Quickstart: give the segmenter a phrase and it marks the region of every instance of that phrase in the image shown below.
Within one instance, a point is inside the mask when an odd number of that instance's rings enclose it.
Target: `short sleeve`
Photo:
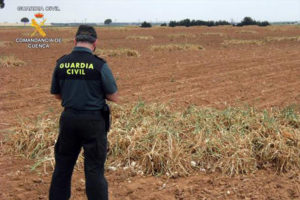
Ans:
[[[106,63],[102,66],[101,71],[101,77],[103,85],[103,87],[105,94],[112,94],[116,92],[117,92],[117,85],[112,73],[111,70]]]
[[[52,94],[60,94],[60,92],[59,81],[57,77],[58,77],[57,74],[58,70],[57,72],[57,66],[54,70],[52,77],[52,80],[50,92]]]

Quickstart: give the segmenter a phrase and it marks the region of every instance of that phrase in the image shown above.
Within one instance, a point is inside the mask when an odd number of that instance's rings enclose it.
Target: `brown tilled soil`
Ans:
[[[244,176],[242,175],[231,178],[220,174],[200,174],[185,178],[169,179],[165,177],[149,177],[134,176],[128,171],[120,171],[118,172],[106,172],[109,185],[110,200],[177,200],[184,199],[188,200],[211,199],[250,199],[262,200],[285,199],[300,199],[300,180],[299,173],[293,172],[283,175],[279,175],[271,171],[259,171],[255,174]],[[19,159],[8,157],[0,158],[1,175],[0,173],[1,188],[0,199],[7,200],[26,200],[46,199],[51,177],[49,174],[40,175],[35,172],[29,172],[30,162]],[[76,171],[73,176],[72,189],[72,200],[78,200],[85,199],[84,175],[80,171]]]
[[[128,57],[124,56],[106,58],[117,80],[123,103],[134,102],[141,99],[147,102],[168,102],[174,104],[174,109],[179,109],[191,104],[221,108],[229,105],[233,106],[247,104],[262,108],[281,107],[292,104],[300,105],[300,26],[275,26],[266,28],[254,27],[228,27],[166,28],[153,28],[149,29],[131,28],[99,28],[98,33],[100,38],[98,48],[110,49],[121,48],[135,49],[140,53],[141,57]],[[185,178],[168,179],[164,177],[147,177],[133,176],[129,171],[106,172],[110,187],[110,199],[236,199],[300,199],[300,184],[299,171],[279,175],[272,171],[266,170],[251,175],[237,176],[232,178],[218,174],[200,174]],[[0,56],[13,55],[27,63],[21,67],[0,67],[0,121],[1,139],[6,134],[11,133],[19,118],[32,117],[50,110],[61,112],[60,104],[49,94],[49,90],[52,72],[57,58],[71,51],[73,43],[68,41],[75,33],[77,29],[64,29],[50,28],[46,29],[47,37],[61,37],[67,41],[59,44],[51,44],[50,49],[28,49],[26,44],[19,44],[15,42],[16,38],[23,38],[32,32],[32,28],[0,28],[0,41],[11,42],[0,47]],[[0,199],[46,199],[50,178],[49,174],[30,172],[32,161],[7,155],[0,154]],[[162,45],[172,43],[178,44],[187,43],[203,45],[204,50],[178,51],[151,51],[151,45]],[[84,192],[84,177],[81,171],[76,171],[73,178],[73,199],[85,199]],[[259,40],[261,44],[223,44],[224,40]],[[131,35],[154,36],[153,40],[139,40],[125,39]],[[287,38],[280,41],[267,41],[266,37],[282,37]],[[194,36],[168,37],[177,33],[184,35],[191,34]],[[289,37],[298,37],[298,39],[289,39]]]

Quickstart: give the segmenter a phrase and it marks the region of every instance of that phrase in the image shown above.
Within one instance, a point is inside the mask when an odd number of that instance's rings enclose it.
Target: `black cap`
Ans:
[[[77,31],[76,36],[76,41],[80,41],[89,42],[91,43],[95,42],[97,38],[97,34],[95,30],[92,26],[86,25],[80,25]]]

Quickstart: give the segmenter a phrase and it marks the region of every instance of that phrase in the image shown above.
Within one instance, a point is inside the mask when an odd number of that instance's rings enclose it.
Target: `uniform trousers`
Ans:
[[[60,124],[58,140],[55,145],[55,169],[53,173],[52,178],[49,195],[49,200],[68,200],[71,195],[71,178],[75,164],[82,146],[84,151],[84,166],[85,178],[86,194],[89,200],[108,200],[108,185],[104,175],[104,167],[107,151],[107,133],[105,129],[105,122],[101,111],[81,111],[69,109],[65,109],[60,117],[59,126]]]

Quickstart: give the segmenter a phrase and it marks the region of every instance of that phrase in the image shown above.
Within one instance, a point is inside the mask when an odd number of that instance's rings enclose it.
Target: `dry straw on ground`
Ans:
[[[292,26],[288,27],[290,26],[268,26],[263,28],[272,32],[284,32],[289,31],[290,27],[294,27]],[[293,26],[296,27],[298,26]]]
[[[19,59],[14,56],[0,56],[0,67],[13,67],[22,66],[26,63],[25,62]]]
[[[183,38],[196,38],[196,35],[195,34],[187,33],[176,33],[174,34],[169,34],[168,37],[172,39]]]
[[[254,30],[240,30],[239,33],[252,34],[257,34],[258,32]]]
[[[290,36],[288,37],[267,37],[266,40],[267,42],[271,42],[275,41],[279,42],[284,41],[295,41],[300,42],[300,36]]]
[[[128,26],[124,27],[118,26],[112,26],[108,27],[103,27],[99,28],[100,31],[103,30],[116,31],[121,32],[125,32],[137,29],[139,27],[137,26]]]
[[[295,169],[300,169],[300,113],[294,107],[290,106],[281,110],[275,109],[268,111],[259,111],[251,107],[243,108],[227,108],[223,110],[218,110],[210,108],[203,108],[191,106],[182,111],[172,111],[168,105],[158,104],[145,104],[139,101],[137,104],[120,106],[112,105],[112,111],[113,121],[112,128],[109,134],[110,148],[108,154],[107,167],[116,169],[126,167],[145,174],[159,175],[163,174],[174,177],[188,175],[199,172],[219,171],[229,175],[244,173],[250,173],[263,168],[270,168],[280,172],[284,172]],[[53,166],[53,146],[58,132],[57,120],[52,120],[45,118],[39,118],[35,121],[21,122],[14,134],[9,135],[4,144],[10,152],[38,160],[36,165]]]
[[[202,50],[205,48],[200,45],[193,44],[189,44],[185,43],[186,44],[173,44],[159,45],[155,45],[151,46],[151,50],[154,51],[166,51],[164,50],[170,51],[187,50]]]
[[[21,35],[23,36],[28,37],[32,34],[29,32],[22,32]]]
[[[152,40],[155,38],[152,36],[138,35],[130,35],[132,36],[127,36],[126,39],[139,40]]]
[[[222,44],[226,46],[231,45],[243,45],[247,44],[254,45],[262,45],[271,42],[275,42],[290,41],[294,41],[299,42],[300,40],[300,36],[290,36],[288,37],[267,37],[263,39],[259,40],[243,40],[237,39],[225,40]]]
[[[201,35],[210,36],[217,36],[222,37],[225,35],[223,33],[215,32],[204,32],[202,33],[201,34]]]
[[[62,41],[64,43],[73,43],[74,45],[75,39],[73,38],[63,38]]]
[[[13,42],[9,41],[0,41],[0,47],[6,47],[14,45],[13,44]]]
[[[121,56],[132,57],[139,57],[140,55],[138,51],[133,49],[125,48],[119,48],[117,49],[98,49],[95,54],[100,56],[107,57],[117,57]]]
[[[245,40],[233,39],[231,40],[225,40],[222,44],[226,46],[231,45],[246,45],[250,44],[251,45],[260,45],[264,44],[264,41],[260,40]]]

